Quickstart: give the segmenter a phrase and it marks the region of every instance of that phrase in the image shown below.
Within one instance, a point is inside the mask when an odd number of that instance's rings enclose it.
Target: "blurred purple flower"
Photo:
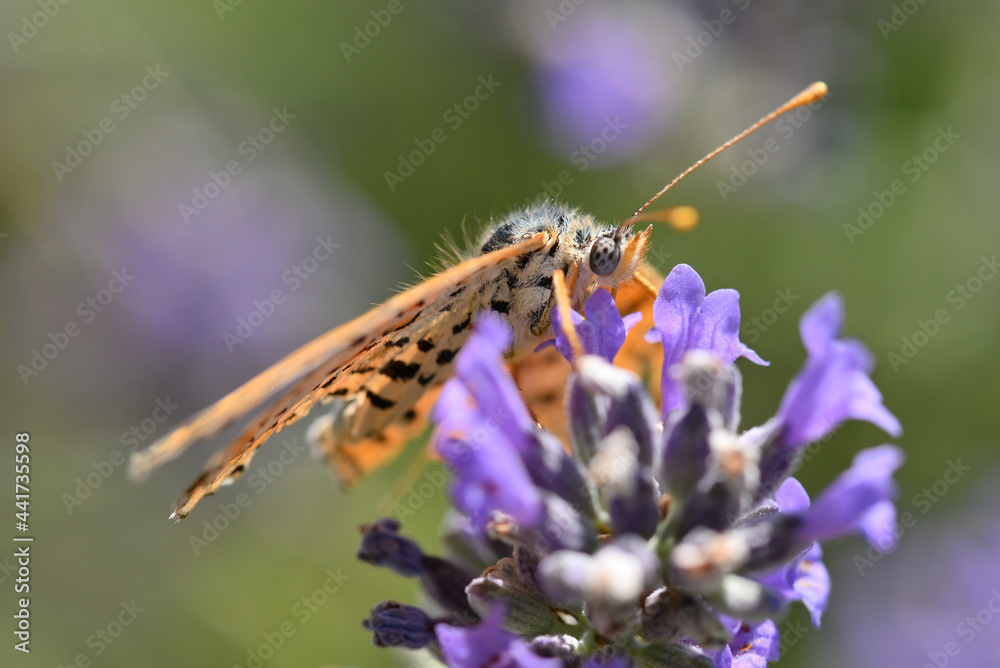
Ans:
[[[521,528],[532,529],[543,520],[544,508],[540,493],[534,485],[519,453],[527,450],[532,444],[528,432],[534,425],[513,381],[503,366],[503,353],[511,343],[512,335],[508,327],[496,315],[484,314],[475,322],[474,330],[456,359],[456,375],[445,386],[431,416],[438,426],[434,439],[435,448],[444,460],[455,469],[456,479],[452,492],[456,507],[471,518],[474,524],[482,531],[498,512],[514,519]]]
[[[590,167],[599,158],[604,163],[625,158],[646,146],[662,127],[670,111],[669,83],[673,77],[673,68],[657,54],[656,38],[636,15],[587,10],[585,7],[565,23],[554,26],[553,32],[539,33],[536,49],[539,62],[535,76],[548,132],[554,146],[560,154],[577,156],[574,165],[585,160],[583,169]]]
[[[527,643],[518,636],[503,629],[502,624],[505,612],[501,606],[497,606],[478,626],[466,628],[444,624],[438,625],[435,630],[442,653],[450,668],[561,668],[562,662],[557,658],[544,658],[532,652]]]
[[[374,644],[380,647],[400,647],[408,649],[423,649],[435,639],[433,621],[422,609],[386,600],[372,609],[370,617],[363,622],[363,627],[372,632]]]
[[[953,668],[978,668],[996,665],[1000,649],[1000,572],[997,567],[997,556],[1000,552],[1000,490],[995,483],[1000,470],[983,471],[979,490],[952,490],[947,493],[964,497],[959,503],[949,496],[947,504],[929,506],[927,498],[918,493],[910,512],[901,513],[900,522],[906,547],[887,558],[879,549],[866,548],[839,562],[838,605],[833,608],[828,621],[836,630],[819,651],[828,656],[830,665],[848,665],[863,668],[903,668],[929,666]],[[953,459],[944,465],[946,471],[959,460]]]

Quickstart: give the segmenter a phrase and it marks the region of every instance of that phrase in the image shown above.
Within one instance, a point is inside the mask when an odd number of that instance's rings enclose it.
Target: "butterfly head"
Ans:
[[[526,276],[549,274],[555,268],[576,265],[583,274],[593,279],[598,286],[613,287],[630,279],[643,261],[649,244],[651,230],[635,233],[630,220],[615,227],[606,227],[580,211],[547,201],[514,212],[488,230],[481,243],[480,252],[485,253],[514,244],[539,232],[551,233],[550,244],[538,253],[538,261],[525,261],[521,269],[528,268],[523,281],[529,284],[537,283]]]
[[[644,259],[648,249],[651,232],[651,226],[639,233],[634,233],[631,226],[619,226],[601,233],[592,241],[587,254],[589,269],[596,276],[599,283],[607,285],[616,285],[631,278]]]

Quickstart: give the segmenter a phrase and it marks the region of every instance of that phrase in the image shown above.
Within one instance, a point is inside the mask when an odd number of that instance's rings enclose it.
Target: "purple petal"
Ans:
[[[901,435],[901,427],[898,421],[882,404],[882,396],[868,375],[872,362],[871,353],[857,340],[830,341],[822,357],[810,357],[803,371],[793,380],[785,394],[778,412],[778,418],[786,425],[782,440],[786,447],[794,449],[821,439],[846,419],[861,419],[877,425],[893,436]]]
[[[456,473],[452,494],[456,507],[468,516],[481,531],[498,511],[513,518],[521,528],[534,528],[544,519],[544,507],[539,490],[535,487],[520,455],[533,447],[534,424],[513,381],[507,373],[503,361],[503,353],[513,337],[508,325],[494,314],[485,313],[477,320],[474,330],[456,360],[456,376],[446,383],[432,413],[432,418],[439,426],[432,440],[435,448]]]
[[[716,668],[765,668],[768,662],[777,660],[780,656],[779,647],[779,634],[777,626],[769,620],[755,626],[742,624],[735,630],[733,639],[722,651],[718,652],[714,658]]]
[[[586,327],[594,333],[594,348],[587,353],[598,354],[613,363],[614,359],[624,343],[628,331],[611,293],[605,290],[596,290],[585,303]]]
[[[499,315],[484,311],[475,322],[473,332],[457,357],[455,365],[457,377],[492,421],[517,444],[519,434],[534,427],[534,423],[514,382],[505,369],[504,354],[512,342],[513,334],[509,326]]]
[[[664,355],[662,380],[663,410],[664,415],[684,404],[681,388],[669,371],[672,366],[680,363],[685,353],[692,350],[704,350],[728,365],[742,356],[760,364],[766,364],[756,353],[745,346],[738,340],[740,317],[738,294],[735,290],[717,290],[706,296],[705,286],[699,275],[689,265],[681,264],[673,269],[663,283],[653,306],[655,329],[647,333],[647,340],[654,340],[657,335],[663,345]]]
[[[800,320],[800,335],[809,357],[822,357],[826,352],[828,345],[840,336],[844,320],[844,309],[842,297],[837,292],[830,292],[813,304]]]
[[[665,359],[671,360],[671,364],[677,363],[682,356],[689,337],[689,329],[706,296],[706,289],[700,276],[688,265],[682,264],[676,266],[665,279],[654,302],[654,322],[663,347]]]
[[[768,365],[756,353],[741,343],[738,338],[740,323],[739,296],[737,291],[729,289],[722,289],[711,292],[703,301],[696,329],[692,334],[692,338],[687,349],[708,351],[725,364],[730,365],[743,355],[757,364]]]
[[[895,549],[897,536],[896,531],[896,506],[890,501],[886,500],[876,504],[860,519],[858,527],[861,533],[871,545],[876,545],[883,553]]]
[[[786,603],[801,601],[810,613],[813,625],[818,628],[829,597],[830,581],[828,572],[821,560],[822,552],[818,544],[814,543],[811,547],[784,566],[764,576],[755,579],[769,587],[783,597]]]
[[[493,518],[496,511],[512,517],[521,528],[534,528],[540,524],[544,516],[544,507],[540,493],[534,485],[515,449],[501,438],[497,438],[485,447],[439,434],[435,438],[435,446],[442,459],[455,469],[455,479],[451,491],[455,507],[468,516],[474,525],[482,531]]]
[[[622,318],[612,296],[607,290],[597,290],[588,299],[585,305],[586,318],[575,311],[570,312],[583,348],[587,354],[600,356],[612,363],[623,345],[628,332],[642,317],[641,313],[631,314]],[[552,314],[553,328],[556,334],[554,343],[558,351],[568,360],[572,360],[573,353],[568,340],[563,331],[558,310],[553,309]],[[536,351],[552,345],[552,341],[545,341],[537,347]]]
[[[823,541],[851,532],[858,531],[866,535],[870,542],[876,538],[869,533],[879,524],[875,520],[884,520],[886,512],[884,508],[877,509],[874,516],[870,515],[872,509],[895,496],[898,489],[891,476],[904,460],[901,449],[891,445],[884,445],[859,452],[850,468],[839,476],[817,499],[804,517],[804,522],[799,531],[799,538],[805,542]]]
[[[821,559],[822,551],[817,543],[797,561],[793,585],[794,591],[810,613],[811,619],[814,627],[819,628],[822,616],[827,606],[830,590],[830,579],[829,574]]]
[[[810,506],[810,499],[804,488],[798,480],[794,478],[788,478],[781,485],[777,491],[774,498],[781,511],[787,514],[806,512]]]

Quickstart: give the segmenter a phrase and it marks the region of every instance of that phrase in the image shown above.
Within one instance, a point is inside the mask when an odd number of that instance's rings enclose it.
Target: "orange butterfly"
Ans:
[[[504,316],[513,328],[512,370],[529,406],[544,425],[559,434],[565,428],[562,394],[569,368],[553,348],[530,354],[541,341],[552,337],[550,315],[556,300],[552,277],[559,271],[566,277],[566,299],[578,311],[595,289],[612,289],[621,312],[643,312],[643,321],[631,331],[617,362],[644,374],[658,388],[658,347],[644,342],[643,335],[652,325],[651,309],[659,278],[644,262],[652,229],[635,233],[632,226],[643,220],[668,220],[678,226],[693,224],[692,210],[688,206],[651,214],[644,210],[688,173],[778,115],[824,97],[827,86],[818,82],[697,162],[650,199],[633,216],[617,226],[607,226],[578,211],[548,202],[528,207],[493,223],[466,258],[399,294],[354,320],[335,328],[303,346],[190,419],[144,451],[132,455],[129,475],[139,480],[198,440],[212,437],[258,410],[237,439],[209,461],[203,473],[181,497],[170,518],[183,519],[203,497],[235,479],[245,470],[257,448],[273,434],[306,415],[316,403],[328,404],[330,410],[309,429],[309,439],[347,484],[393,457],[419,429],[437,394],[434,390],[451,374],[454,357],[465,342],[477,312],[489,309]]]

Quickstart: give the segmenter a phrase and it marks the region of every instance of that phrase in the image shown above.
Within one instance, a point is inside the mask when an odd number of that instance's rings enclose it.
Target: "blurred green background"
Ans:
[[[385,298],[430,258],[443,230],[456,234],[548,192],[609,222],[622,220],[684,167],[816,79],[833,92],[824,103],[765,129],[700,170],[660,202],[697,206],[703,223],[688,235],[657,229],[650,261],[664,273],[681,261],[695,266],[710,288],[733,287],[741,293],[744,341],[773,363],[767,369],[745,365],[745,426],[771,417],[804,356],[797,332],[798,316],[831,288],[846,297],[848,334],[865,340],[879,360],[873,377],[904,426],[900,508],[918,516],[913,535],[943,524],[959,528],[1000,470],[997,398],[1000,280],[992,280],[1000,238],[995,161],[999,151],[998,3],[840,2],[421,2],[51,1],[7,0],[0,11],[5,43],[0,49],[0,403],[3,416],[1,500],[12,516],[14,433],[30,431],[32,451],[32,651],[29,658],[5,645],[5,665],[252,666],[262,644],[267,666],[410,665],[415,657],[374,648],[359,621],[382,599],[417,602],[415,583],[355,561],[359,524],[387,511],[386,498],[407,463],[399,462],[344,495],[323,467],[299,455],[307,420],[261,449],[249,478],[204,501],[183,524],[167,522],[170,505],[220,443],[204,444],[137,486],[124,478],[124,457],[295,347]],[[835,584],[827,624],[787,643],[783,666],[861,665],[851,634],[888,616],[920,613],[901,593],[950,568],[913,551],[905,533],[898,550],[859,576],[854,558],[867,550],[860,539],[843,540],[826,551]],[[800,475],[814,495],[862,449],[887,440],[870,424],[849,423],[818,451]],[[437,491],[406,519],[406,530],[432,552],[447,495]],[[972,469],[924,505],[917,497],[958,461]],[[0,552],[3,615],[15,612],[9,548]],[[922,657],[940,641],[924,636],[904,640]],[[876,582],[900,577],[886,594],[872,595]],[[967,605],[973,611],[990,597],[986,585]],[[937,625],[946,638],[961,616]],[[236,342],[241,317],[254,325]],[[789,630],[806,617],[796,609]]]

